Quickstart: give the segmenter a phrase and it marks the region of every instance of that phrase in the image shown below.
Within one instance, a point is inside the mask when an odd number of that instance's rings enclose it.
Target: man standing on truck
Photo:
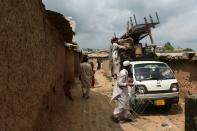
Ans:
[[[130,61],[124,61],[123,64],[123,69],[120,71],[119,76],[117,82],[117,88],[115,88],[113,89],[118,91],[113,91],[112,101],[113,100],[117,100],[117,106],[114,110],[112,117],[112,118],[115,122],[124,121],[132,121],[132,117],[131,117],[129,101],[128,86],[132,85],[132,83],[128,83],[128,71],[130,67]],[[114,94],[115,93],[117,94]]]
[[[120,57],[118,51],[120,49],[125,49],[125,47],[121,45],[118,44],[118,38],[114,37],[114,39],[113,37],[111,41],[112,45],[112,55],[113,69],[113,74],[117,74],[115,75],[119,76],[120,66]]]

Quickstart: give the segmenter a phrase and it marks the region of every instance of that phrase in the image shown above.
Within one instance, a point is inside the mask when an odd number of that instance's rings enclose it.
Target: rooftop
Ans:
[[[46,11],[46,16],[49,21],[62,35],[65,41],[66,42],[70,42],[71,44],[73,36],[75,33],[73,31],[69,21],[61,14],[53,11],[47,10]]]

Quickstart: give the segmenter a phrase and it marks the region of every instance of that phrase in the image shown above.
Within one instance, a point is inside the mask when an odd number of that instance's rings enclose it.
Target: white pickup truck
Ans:
[[[131,106],[138,106],[138,105],[147,103],[156,106],[165,106],[169,109],[171,106],[171,104],[178,103],[179,99],[179,88],[178,83],[175,77],[173,72],[167,64],[163,62],[155,61],[135,61],[131,62],[131,67],[130,74],[133,78],[133,86],[130,92],[130,100]]]

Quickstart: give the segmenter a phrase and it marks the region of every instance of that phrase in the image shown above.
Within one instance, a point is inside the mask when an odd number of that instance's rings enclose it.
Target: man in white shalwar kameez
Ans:
[[[88,98],[89,98],[89,95],[90,89],[92,85],[92,78],[94,74],[93,73],[92,67],[91,66],[88,62],[88,60],[87,56],[84,56],[83,61],[80,65],[80,78],[82,86],[82,89],[83,97]]]
[[[113,38],[111,42],[112,44],[112,53],[113,67],[113,74],[117,74],[117,76],[119,76],[120,66],[120,57],[118,51],[120,49],[125,49],[125,47],[118,44],[117,41],[118,43],[118,38]]]
[[[132,85],[132,83],[128,83],[128,70],[130,66],[130,62],[128,61],[124,61],[123,64],[123,69],[120,71],[117,83],[117,86],[114,86],[112,98],[112,100],[117,100],[117,102],[118,106],[115,108],[112,116],[113,120],[117,121],[115,122],[122,121],[132,121],[130,111],[129,99],[128,88],[127,86],[130,85]]]

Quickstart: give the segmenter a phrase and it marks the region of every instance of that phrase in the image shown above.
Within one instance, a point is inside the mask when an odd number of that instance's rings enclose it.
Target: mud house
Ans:
[[[98,52],[90,54],[88,54],[89,60],[91,63],[92,61],[94,65],[94,69],[96,70],[100,69],[105,70],[103,71],[107,74],[110,74],[111,69],[109,61],[109,52],[107,51],[98,51]]]
[[[166,62],[172,69],[174,72],[181,88],[180,89],[181,93],[181,97],[185,97],[185,92],[186,94],[188,90],[189,91],[192,93],[197,93],[197,69],[196,71],[197,63],[197,53],[195,52],[183,52],[181,53],[157,53],[159,60],[162,61]]]
[[[80,54],[76,53],[74,50],[65,48],[65,43],[72,43],[72,39],[74,34],[68,20],[66,20],[64,16],[55,12],[45,10],[41,0],[25,1],[27,0],[18,0],[14,1],[1,1],[0,8],[0,34],[0,86],[0,129],[3,131],[53,131],[58,129],[58,116],[60,116],[63,109],[61,106],[65,104],[63,92],[62,88],[65,81],[69,80],[73,81],[75,76],[75,67],[77,67],[78,61]],[[71,77],[66,76],[72,69]]]
[[[181,53],[161,53],[157,54],[161,61],[168,63],[168,64],[173,70],[175,74],[179,84],[180,93],[180,97],[185,100],[185,129],[186,131],[193,130],[197,129],[196,123],[197,124],[196,120],[197,112],[193,110],[197,107],[196,101],[197,91],[197,69],[196,71],[197,63],[197,53],[195,52],[183,52]]]
[[[65,64],[65,81],[69,80],[70,81],[72,82],[76,79],[74,78],[79,78],[79,66],[81,61],[82,55],[83,54],[79,51],[79,47],[77,43],[73,42],[71,43],[66,43],[65,45],[66,49],[66,53],[65,58],[66,59]]]

